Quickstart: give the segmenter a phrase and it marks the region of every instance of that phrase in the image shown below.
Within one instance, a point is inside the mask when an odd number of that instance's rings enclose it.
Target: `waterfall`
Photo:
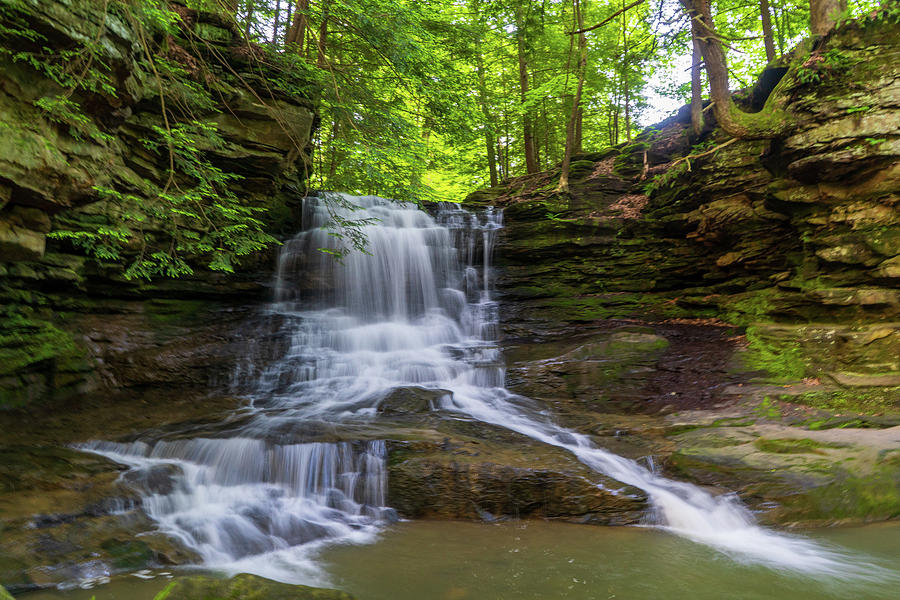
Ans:
[[[257,573],[285,581],[308,583],[322,581],[311,557],[323,543],[370,541],[382,525],[396,517],[385,505],[385,442],[341,440],[340,426],[376,419],[380,404],[395,389],[411,386],[443,391],[435,408],[498,425],[567,450],[593,470],[646,491],[654,525],[717,549],[738,560],[816,575],[864,576],[872,566],[854,566],[847,557],[805,539],[760,528],[734,495],[714,496],[690,484],[669,480],[632,461],[594,446],[588,437],[558,426],[530,400],[510,393],[504,386],[504,369],[498,346],[498,307],[491,295],[491,256],[503,214],[490,208],[477,214],[443,203],[433,216],[411,205],[374,197],[306,198],[303,231],[284,245],[279,258],[269,316],[280,319],[289,338],[284,355],[263,367],[254,377],[247,417],[219,437],[143,440],[130,443],[95,442],[81,446],[130,466],[132,479],[144,487],[144,510],[167,532],[198,553],[207,566]],[[334,218],[362,219],[360,227],[368,242],[368,254],[356,252],[335,260],[343,241],[324,227]],[[337,439],[322,441],[323,431]]]

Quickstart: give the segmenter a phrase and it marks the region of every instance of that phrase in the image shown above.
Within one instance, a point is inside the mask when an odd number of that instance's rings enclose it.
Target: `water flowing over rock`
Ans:
[[[143,509],[168,533],[202,556],[207,565],[234,571],[249,571],[286,581],[318,583],[314,549],[336,541],[366,542],[395,513],[385,506],[388,496],[402,501],[407,512],[442,514],[408,501],[424,494],[385,493],[395,480],[401,490],[418,478],[432,485],[432,494],[447,495],[445,514],[464,516],[468,510],[451,507],[454,499],[465,496],[482,518],[493,519],[491,512],[509,510],[494,490],[503,485],[519,488],[513,495],[528,514],[537,487],[547,489],[552,478],[533,468],[500,470],[458,463],[435,478],[433,468],[416,471],[409,455],[394,455],[389,482],[384,440],[347,439],[368,426],[370,438],[377,435],[379,405],[397,390],[413,387],[436,392],[412,414],[444,413],[445,418],[508,431],[540,446],[563,451],[606,480],[602,483],[563,478],[563,487],[574,491],[565,507],[546,505],[544,510],[586,515],[610,510],[603,496],[621,497],[612,513],[634,512],[642,489],[652,510],[646,521],[746,561],[819,575],[858,576],[864,572],[837,553],[800,538],[761,529],[733,495],[715,496],[689,484],[669,480],[634,461],[594,446],[589,437],[557,425],[538,402],[508,392],[496,339],[498,310],[491,294],[491,252],[501,221],[499,212],[469,213],[454,206],[440,206],[433,217],[413,206],[373,197],[331,198],[307,198],[305,230],[284,247],[277,274],[275,298],[269,309],[291,335],[285,355],[260,369],[244,419],[231,424],[226,438],[146,439],[128,444],[96,442],[80,446],[147,473],[132,480],[150,482],[150,469],[169,464],[172,481],[146,488]],[[328,255],[342,242],[324,228],[336,210],[342,218],[362,218],[372,254],[353,253],[338,261]],[[614,340],[658,344],[660,340],[644,333],[619,334]],[[294,283],[310,274],[330,283],[313,289]],[[327,436],[346,441],[310,441],[302,436]],[[359,210],[336,206],[357,203]]]

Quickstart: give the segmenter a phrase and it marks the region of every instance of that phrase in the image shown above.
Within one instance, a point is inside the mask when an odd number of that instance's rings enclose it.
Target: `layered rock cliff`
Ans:
[[[174,161],[172,146],[153,147],[152,139],[167,131],[174,137],[176,119],[214,133],[216,143],[199,147],[204,166],[227,186],[237,205],[252,207],[264,233],[278,238],[297,230],[297,204],[302,196],[311,152],[310,139],[317,120],[312,90],[294,74],[257,59],[262,51],[245,43],[234,25],[214,14],[192,11],[174,4],[177,21],[161,32],[147,29],[133,13],[87,0],[2,0],[0,7],[5,24],[0,55],[0,358],[0,409],[73,397],[90,390],[139,390],[147,386],[202,386],[221,375],[233,346],[235,317],[241,307],[262,297],[271,256],[264,253],[245,258],[234,273],[207,270],[209,258],[195,252],[182,253],[184,277],[150,283],[142,277],[123,277],[124,268],[151,245],[178,247],[167,224],[153,217],[153,199],[192,178],[191,160]],[[96,251],[90,256],[76,238],[50,234],[83,231],[122,237],[122,254],[115,261]],[[127,197],[133,203],[150,207],[136,217],[120,199]],[[123,221],[130,230],[126,235],[114,232]],[[102,80],[89,80],[93,71],[103,73]]]
[[[633,143],[574,158],[570,173],[573,183],[571,196],[555,193],[558,172],[519,178],[497,188],[475,192],[469,202],[491,202],[505,207],[506,228],[498,252],[507,334],[526,336],[564,324],[612,317],[715,318],[747,329],[746,362],[777,379],[821,378],[845,386],[900,386],[900,270],[900,211],[897,204],[900,187],[900,71],[900,26],[875,17],[845,24],[824,39],[802,45],[781,64],[771,66],[745,102],[752,111],[784,75],[785,80],[774,90],[795,122],[789,135],[770,140],[734,140],[708,125],[700,138],[690,135],[687,110],[642,134]]]

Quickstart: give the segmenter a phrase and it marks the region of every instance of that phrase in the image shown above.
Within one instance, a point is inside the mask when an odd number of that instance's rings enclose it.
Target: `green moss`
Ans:
[[[782,415],[781,410],[778,404],[766,395],[763,399],[758,407],[754,408],[754,412],[761,417],[771,419],[780,419]]]
[[[804,377],[807,370],[807,366],[800,348],[788,342],[779,343],[762,336],[758,327],[748,327],[746,331],[747,347],[743,357],[746,366],[754,370],[765,371],[774,381],[785,381],[798,380]]]
[[[755,419],[744,417],[728,417],[726,418],[717,419],[709,426],[714,427],[741,427],[750,426],[755,423]]]
[[[831,484],[814,488],[801,495],[795,496],[787,500],[793,518],[801,518],[807,520],[860,520],[869,521],[896,518],[900,513],[900,474],[897,469],[886,466],[858,478],[845,472]]]
[[[764,452],[782,454],[813,453],[820,454],[822,449],[827,448],[841,448],[846,446],[842,444],[819,442],[815,440],[807,438],[780,438],[772,439],[762,438],[755,441],[753,445]]]
[[[5,314],[0,315],[0,409],[18,407],[37,400],[60,388],[69,386],[84,378],[80,375],[72,375],[90,369],[85,350],[76,342],[71,334],[58,328],[53,322],[35,314],[33,310],[23,307],[10,307]]]
[[[208,302],[193,300],[153,299],[145,304],[146,313],[153,324],[162,326],[171,325],[176,325],[180,323],[190,323],[198,315],[206,309]]]
[[[749,325],[754,323],[771,321],[771,316],[774,311],[773,299],[778,293],[772,289],[766,289],[733,296],[725,301],[723,320],[738,325]]]
[[[154,556],[152,551],[147,544],[139,540],[128,540],[124,541],[117,539],[110,539],[101,543],[101,548],[107,552],[112,562],[112,566],[116,569],[127,570],[136,570],[144,568],[153,562]]]
[[[850,389],[819,391],[812,391],[797,395],[783,395],[781,399],[813,407],[835,411],[861,413],[866,415],[881,414],[888,412],[900,412],[900,387],[884,387],[886,388],[864,389],[856,390]]]

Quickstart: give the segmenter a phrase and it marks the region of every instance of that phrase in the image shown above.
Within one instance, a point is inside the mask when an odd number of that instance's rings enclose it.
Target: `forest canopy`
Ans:
[[[239,23],[250,41],[296,57],[308,66],[321,87],[322,125],[317,134],[312,186],[321,188],[414,199],[456,198],[472,189],[513,176],[552,168],[564,159],[569,122],[572,151],[601,148],[623,142],[691,99],[690,78],[692,39],[688,11],[680,0],[325,0],[208,0],[190,4],[209,10],[226,10]],[[810,0],[714,0],[709,7],[717,34],[727,48],[731,88],[750,87],[764,66],[810,35]],[[877,9],[877,0],[851,0],[834,20],[850,18]],[[580,80],[583,88],[573,111]]]

